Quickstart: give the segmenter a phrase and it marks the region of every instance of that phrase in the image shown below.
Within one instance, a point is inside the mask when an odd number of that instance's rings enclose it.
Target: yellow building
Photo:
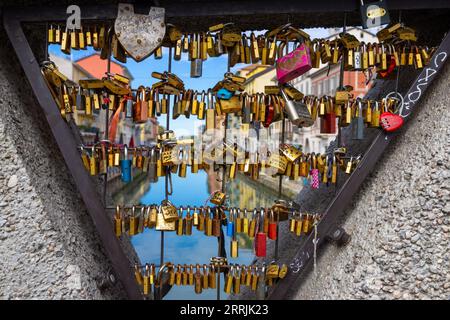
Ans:
[[[250,93],[264,93],[264,87],[268,85],[277,85],[276,74],[275,67],[267,65],[253,64],[243,68],[237,71],[238,75],[246,78],[245,87],[245,92]]]
[[[276,77],[276,67],[268,65],[252,64],[241,69],[237,71],[238,75],[247,78],[244,84],[245,88],[245,92],[252,94],[255,93],[264,93],[265,86],[275,86],[279,84]],[[281,133],[282,125],[282,121],[278,121],[271,124],[269,128],[269,134],[277,132]],[[293,128],[290,122],[286,120],[285,127],[285,133],[286,139],[290,139],[293,134]],[[233,127],[237,128],[238,126],[237,119],[234,119],[233,123]]]

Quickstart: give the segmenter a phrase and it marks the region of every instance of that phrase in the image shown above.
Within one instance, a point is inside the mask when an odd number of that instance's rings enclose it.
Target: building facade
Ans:
[[[50,60],[57,65],[59,70],[71,80],[77,83],[82,79],[100,79],[105,76],[105,70],[107,70],[107,61],[100,59],[99,53],[94,53],[75,61],[73,61],[67,57],[50,53]],[[158,132],[158,122],[156,118],[151,118],[144,124],[134,124],[131,119],[122,118],[119,122],[115,141],[119,143],[126,144],[143,145],[152,144],[156,139]],[[75,123],[79,126],[84,143],[88,145],[95,143],[97,139],[105,136],[106,128],[106,110],[100,110],[87,116],[83,110],[78,110],[74,114]],[[110,68],[111,72],[120,74],[130,78],[130,83],[132,83],[133,78],[127,67],[116,62],[112,61]]]
[[[340,64],[336,64],[329,67],[322,64],[319,69],[312,69],[303,75],[291,81],[291,84],[306,95],[314,95],[320,97],[325,96],[334,96],[340,83]],[[305,152],[323,153],[331,141],[335,139],[336,134],[325,134],[320,131],[320,119],[311,127],[307,128],[303,128],[293,131],[293,140],[303,146]],[[363,97],[371,87],[372,76],[362,72],[344,71],[343,76],[343,85],[350,85],[353,89],[351,92],[354,97]],[[365,30],[354,27],[346,30],[349,34],[353,35],[365,43],[378,41],[375,35]],[[339,36],[340,29],[330,29],[330,35],[326,40],[333,40]]]

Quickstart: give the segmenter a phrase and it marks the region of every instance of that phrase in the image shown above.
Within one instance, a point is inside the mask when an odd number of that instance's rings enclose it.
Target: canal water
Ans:
[[[211,257],[217,256],[218,250],[218,242],[216,237],[208,237],[194,228],[191,236],[178,236],[173,232],[165,232],[164,261],[179,264],[208,264]],[[200,171],[196,174],[191,174],[188,169],[187,178],[181,178],[176,175],[172,175],[173,185],[173,195],[168,198],[175,206],[203,206],[212,188],[211,184],[218,183],[214,172],[210,177],[205,171]],[[236,179],[230,181],[227,185],[227,193],[229,197],[230,205],[242,208],[251,208],[263,206],[271,206],[278,197],[276,192],[244,176],[237,175]],[[114,201],[118,203],[133,203],[131,199],[139,199],[139,202],[145,205],[159,203],[165,196],[165,183],[164,177],[153,183],[146,179],[138,178],[125,188],[113,195]],[[146,229],[144,233],[132,237],[132,243],[142,263],[154,263],[159,265],[160,259],[160,231]],[[253,247],[253,241],[244,235],[238,234],[239,248],[239,256],[235,259],[229,258],[230,238],[226,236],[225,228],[224,228],[226,248],[229,262],[240,264],[249,264],[254,260]],[[164,299],[196,299],[200,300],[211,299],[216,299],[216,290],[211,289],[205,290],[199,295],[195,294],[193,286],[174,286]],[[221,287],[221,299],[227,298]]]
[[[164,261],[179,264],[208,264],[211,257],[217,256],[218,250],[218,242],[216,237],[208,237],[194,228],[192,236],[178,236],[173,232],[165,232]],[[119,177],[108,182],[108,191],[112,196],[115,204],[128,205],[147,204],[159,204],[165,197],[165,178],[160,178],[158,182],[153,182],[142,174],[138,174],[130,184],[124,186]],[[220,188],[220,184],[212,172],[209,177],[206,172],[200,171],[196,174],[190,174],[188,167],[187,178],[181,178],[176,175],[172,175],[173,185],[173,194],[169,198],[174,205],[191,206],[200,206],[204,205],[211,192]],[[238,174],[236,178],[228,183],[226,192],[229,197],[228,205],[242,208],[271,207],[277,198],[278,193],[244,176]],[[172,71],[188,81],[185,86],[202,91],[223,79],[223,74],[226,70],[226,60],[224,56],[218,58],[205,60],[203,77],[193,79],[189,77],[189,63],[174,63]],[[166,70],[168,53],[165,48],[163,60],[148,59],[138,64],[130,59],[126,65],[120,65],[114,60],[116,66],[125,67],[133,75],[134,89],[139,85],[150,86],[158,80],[150,77],[150,70],[161,72]],[[52,59],[58,65],[59,69],[73,80],[90,77],[73,66],[96,53],[92,49],[79,51],[73,51],[70,57],[61,53],[59,45],[50,45],[49,50]],[[142,263],[154,263],[159,265],[160,259],[160,232],[153,230],[146,229],[144,233],[132,237],[132,243]],[[164,299],[216,299],[216,290],[204,290],[201,295],[196,295],[192,286],[174,286]],[[238,234],[239,257],[235,259],[228,258],[229,263],[242,264],[249,264],[254,260],[253,247],[253,241],[244,235]],[[170,128],[175,131],[177,138],[192,136],[203,123],[192,119],[181,117],[171,123]],[[106,134],[104,117],[106,113],[102,114],[93,118],[77,117],[76,121],[81,131],[88,129],[85,134],[97,132],[102,136]],[[225,235],[225,248],[229,254],[230,238]],[[165,114],[158,118],[159,124],[166,123]],[[227,298],[221,287],[221,299]],[[118,133],[122,133],[121,119],[118,128]],[[83,141],[86,145],[93,142]],[[149,143],[143,137],[142,142]],[[135,143],[138,138],[134,135]]]

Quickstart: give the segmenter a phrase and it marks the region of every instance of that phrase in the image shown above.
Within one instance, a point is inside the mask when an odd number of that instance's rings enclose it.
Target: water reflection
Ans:
[[[208,237],[194,228],[191,236],[178,236],[173,232],[165,232],[165,240],[164,261],[169,261],[178,264],[199,264],[209,263],[210,258],[218,254],[218,242],[216,237]],[[208,174],[202,170],[195,174],[188,173],[187,178],[181,178],[176,175],[172,175],[174,193],[169,197],[174,205],[191,206],[203,206],[211,191],[216,190],[220,184],[215,173]],[[270,206],[277,197],[277,192],[263,186],[259,183],[251,180],[244,176],[238,175],[235,179],[229,182],[227,186],[227,193],[230,197],[230,206],[245,208],[252,208],[262,206]],[[112,187],[114,203],[139,203],[146,204],[160,203],[165,195],[165,183],[164,178],[160,178],[157,182],[153,183],[144,174],[136,176],[132,183],[123,188]],[[134,236],[132,242],[141,262],[159,264],[160,256],[160,232],[153,230],[146,229],[144,233]],[[203,291],[202,295],[195,295],[193,286],[174,286],[164,299],[216,299],[216,290],[211,289]],[[247,236],[238,235],[239,247],[239,257],[235,259],[228,258],[230,262],[240,264],[250,264],[254,257],[252,249],[253,243]],[[225,235],[225,247],[228,254],[231,239]],[[222,289],[221,289],[221,299],[227,299]],[[111,185],[120,183],[110,181]]]

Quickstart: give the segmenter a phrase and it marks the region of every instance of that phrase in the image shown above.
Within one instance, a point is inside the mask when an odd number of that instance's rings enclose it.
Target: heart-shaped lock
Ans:
[[[404,121],[402,117],[396,114],[394,114],[390,112],[385,112],[381,114],[380,119],[380,124],[383,129],[388,132],[392,132],[397,130],[398,129],[403,126]]]
[[[134,13],[134,8],[133,4],[125,3],[119,3],[118,8],[118,12],[114,27],[116,35],[120,43],[131,57],[138,62],[143,60],[151,54],[156,49],[160,46],[166,32],[165,17],[165,9],[158,7],[151,7],[148,15],[138,14]]]

